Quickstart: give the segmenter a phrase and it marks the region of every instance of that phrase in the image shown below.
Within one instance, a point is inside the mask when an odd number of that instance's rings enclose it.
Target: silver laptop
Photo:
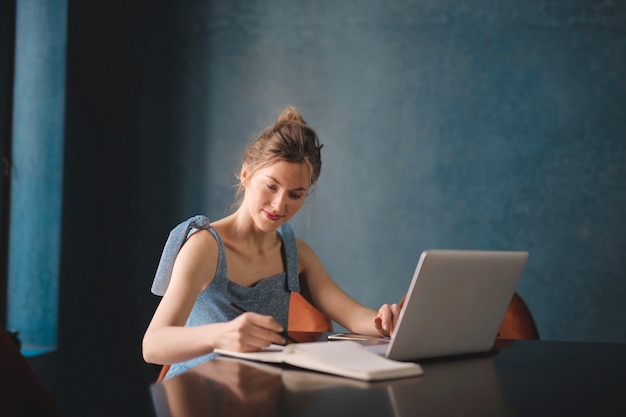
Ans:
[[[491,349],[528,258],[528,252],[501,251],[427,250],[422,253],[408,290],[405,302],[401,310],[394,335],[388,344],[373,345],[368,348],[391,359],[403,361],[484,352]]]

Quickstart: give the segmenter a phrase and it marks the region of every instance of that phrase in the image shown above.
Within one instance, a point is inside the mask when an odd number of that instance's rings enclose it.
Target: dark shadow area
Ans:
[[[168,230],[190,211],[181,205],[180,183],[186,166],[201,163],[204,137],[200,126],[192,134],[183,125],[185,112],[195,113],[187,107],[186,90],[182,87],[188,74],[181,65],[188,56],[187,47],[195,37],[190,28],[176,26],[177,6],[169,2],[114,1],[97,4],[80,2],[69,3],[68,28],[62,243],[60,282],[58,350],[52,353],[28,359],[67,416],[143,416],[152,414],[148,385],[158,376],[158,367],[144,363],[141,354],[141,338],[159,298],[150,295],[150,285]],[[192,139],[201,142],[195,148],[197,155],[190,158],[183,157]],[[194,101],[195,111],[205,113],[204,102],[200,99]]]
[[[14,66],[15,22],[15,0],[0,2],[0,177],[0,304],[0,325],[6,325],[8,272],[8,239],[10,204],[10,172],[12,125],[12,105],[14,76],[13,71]]]

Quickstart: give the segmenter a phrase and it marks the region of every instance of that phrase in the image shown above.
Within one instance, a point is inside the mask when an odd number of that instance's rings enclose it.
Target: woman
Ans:
[[[218,348],[240,351],[255,351],[274,343],[282,345],[285,341],[281,334],[287,327],[290,291],[298,291],[326,316],[352,332],[370,335],[390,335],[400,308],[399,304],[383,305],[377,312],[361,305],[347,295],[329,276],[315,253],[304,241],[295,238],[288,222],[300,210],[306,197],[315,185],[321,170],[320,145],[316,134],[293,107],[283,111],[274,125],[267,128],[249,147],[244,157],[240,173],[238,194],[244,194],[238,209],[232,214],[212,223],[202,216],[197,216],[178,226],[169,237],[152,290],[163,297],[146,331],[143,341],[143,356],[147,362],[159,364],[174,364],[168,373],[169,377],[210,359],[213,349]]]

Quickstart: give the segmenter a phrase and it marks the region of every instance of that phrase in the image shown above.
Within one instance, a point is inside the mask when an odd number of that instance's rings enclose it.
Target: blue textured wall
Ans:
[[[143,90],[137,96],[141,130],[149,141],[166,131],[181,157],[175,168],[178,207],[172,207],[170,224],[187,215],[202,211],[215,218],[222,216],[232,201],[234,178],[242,151],[255,132],[272,121],[283,105],[296,104],[324,141],[324,165],[308,231],[306,209],[296,222],[299,234],[308,239],[337,281],[361,302],[373,306],[400,298],[422,249],[432,248],[529,249],[530,261],[518,289],[535,314],[542,336],[548,339],[626,341],[626,210],[626,118],[622,117],[626,101],[626,13],[626,6],[615,2],[417,1],[380,2],[323,0],[314,2],[272,1],[196,2],[170,8],[141,28]],[[160,182],[146,176],[140,184],[145,191],[156,188]],[[148,157],[137,162],[145,169],[156,163]]]
[[[199,125],[194,140],[205,153],[207,163],[188,165],[185,176],[196,186],[186,185],[189,212],[202,211],[217,218],[232,200],[233,175],[243,148],[254,132],[272,121],[282,106],[295,103],[318,132],[324,144],[324,165],[308,232],[305,210],[298,221],[298,231],[315,248],[336,280],[360,301],[373,306],[400,298],[423,248],[529,249],[530,261],[518,289],[535,314],[542,337],[549,339],[626,341],[626,209],[626,119],[623,114],[626,97],[626,63],[625,6],[612,2],[558,2],[472,1],[335,2],[241,1],[210,5],[202,16],[180,6],[176,17],[189,25],[181,47],[195,57],[187,62],[188,91],[184,100],[200,97],[195,108],[186,106],[185,118]]]

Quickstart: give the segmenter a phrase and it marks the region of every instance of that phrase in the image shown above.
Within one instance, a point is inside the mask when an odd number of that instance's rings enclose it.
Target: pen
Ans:
[[[280,335],[284,337],[287,340],[294,343],[298,343],[298,341],[289,336],[288,332],[286,331],[282,331],[284,332],[280,332]],[[244,313],[248,312],[247,310],[236,304],[231,302],[230,305],[242,313]]]

